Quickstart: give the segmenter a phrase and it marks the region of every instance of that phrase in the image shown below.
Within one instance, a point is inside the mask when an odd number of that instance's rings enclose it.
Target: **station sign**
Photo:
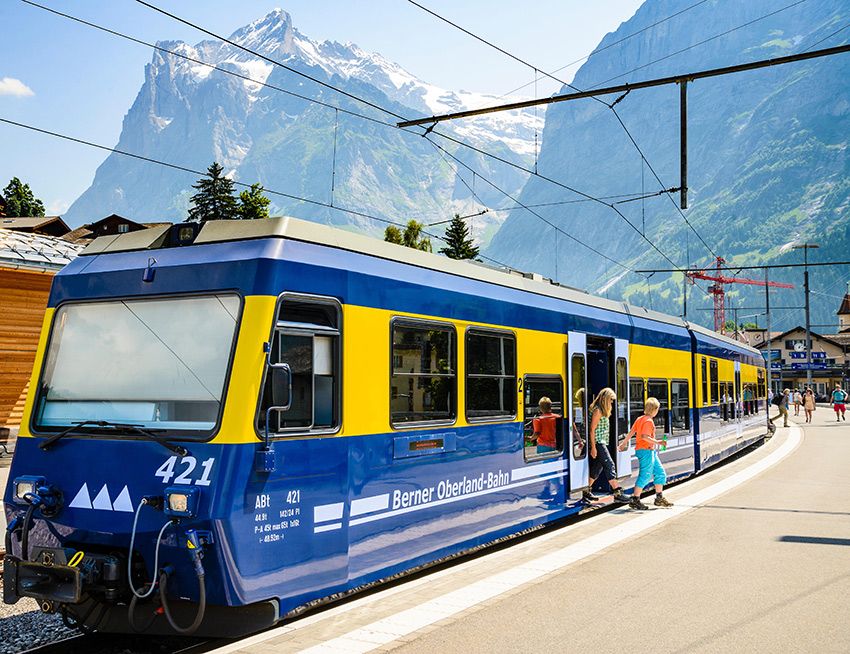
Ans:
[[[781,349],[772,349],[768,351],[762,351],[763,358],[768,361],[780,360],[781,356]]]
[[[805,360],[806,358],[806,353],[804,352],[792,351],[793,352],[789,352],[789,357],[792,359],[797,359],[797,360],[801,359]]]
[[[811,358],[814,359],[826,359],[826,353],[824,352],[812,352],[811,354]]]
[[[821,370],[826,369],[826,362],[813,362],[811,363],[791,363],[791,370]]]
[[[771,370],[781,370],[783,365],[779,362],[771,362],[770,365]]]

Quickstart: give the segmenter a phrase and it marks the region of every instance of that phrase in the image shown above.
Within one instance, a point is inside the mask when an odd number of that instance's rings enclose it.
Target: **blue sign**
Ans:
[[[826,369],[826,362],[813,362],[811,363],[795,363],[791,364],[791,370],[811,370]]]
[[[771,370],[781,370],[783,365],[779,362],[771,362],[770,366]]]
[[[826,353],[824,352],[812,352],[811,354],[811,358],[814,359],[826,359]]]
[[[763,358],[770,361],[777,360],[781,358],[781,349],[772,349],[768,351],[762,351]]]
[[[791,359],[806,359],[806,352],[801,352],[793,351],[788,353]]]

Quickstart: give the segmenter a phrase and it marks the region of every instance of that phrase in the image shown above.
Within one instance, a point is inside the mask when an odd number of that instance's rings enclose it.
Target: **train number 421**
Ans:
[[[198,466],[196,458],[189,456],[181,457],[173,456],[165,461],[154,474],[162,479],[162,484],[169,484],[174,477],[174,484],[209,486],[211,482],[210,477],[216,458],[205,459],[200,465],[200,477],[194,472]],[[175,468],[183,468],[178,470]]]

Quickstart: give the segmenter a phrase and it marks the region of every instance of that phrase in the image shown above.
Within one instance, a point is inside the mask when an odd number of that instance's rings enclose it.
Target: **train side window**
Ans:
[[[706,358],[703,356],[701,359],[701,379],[702,401],[702,405],[706,406],[710,404],[709,390],[707,368]]]
[[[523,424],[524,438],[524,455],[527,460],[559,455],[563,450],[563,417],[564,413],[563,396],[563,383],[561,377],[554,377],[527,375],[523,378],[524,400]],[[546,442],[548,429],[546,425],[540,425],[543,443],[540,438],[536,443],[532,439],[534,431],[534,420],[540,416],[539,401],[542,397],[548,397],[552,402],[551,412],[557,416],[552,423],[555,433],[555,446],[553,450],[550,442]]]
[[[585,356],[581,354],[573,354],[572,359],[572,366],[573,411],[572,420],[573,440],[573,450],[572,454],[574,460],[583,460],[587,455],[587,411],[590,400],[585,388],[586,372]]]
[[[649,397],[654,397],[660,402],[660,408],[654,420],[657,432],[662,433],[669,433],[669,410],[670,406],[669,399],[669,393],[667,380],[648,380],[647,391]]]
[[[630,418],[631,422],[630,427],[639,416],[643,415],[645,399],[644,394],[644,380],[640,378],[630,378],[629,382],[630,388]]]
[[[516,343],[514,335],[510,333],[475,329],[467,331],[465,344],[466,396],[466,416],[469,421],[504,419],[514,419],[516,415],[517,394],[516,369]]]
[[[341,308],[335,299],[286,293],[280,298],[271,345],[270,361],[287,364],[291,371],[289,380],[280,368],[266,368],[258,427],[265,430],[266,409],[291,402],[288,410],[271,412],[269,425],[271,433],[298,432],[316,432],[326,433],[338,430],[341,422],[341,346],[340,342]],[[291,394],[285,386],[291,379]]]
[[[688,382],[683,380],[673,380],[671,383],[671,433],[673,436],[690,434],[689,387]]]
[[[720,400],[720,386],[718,372],[718,364],[717,360],[713,359],[710,362],[710,371],[711,397],[711,404],[719,404]]]
[[[456,337],[454,327],[443,323],[395,319],[392,323],[392,330],[390,419],[393,426],[410,426],[426,423],[452,423],[456,417]]]

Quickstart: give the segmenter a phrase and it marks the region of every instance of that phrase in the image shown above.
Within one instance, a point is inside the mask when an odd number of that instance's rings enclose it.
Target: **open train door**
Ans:
[[[617,446],[627,437],[632,421],[630,413],[629,354],[629,342],[624,339],[614,339],[615,368],[616,416],[615,424],[616,434],[615,442]],[[620,451],[618,446],[616,456],[616,475],[618,479],[631,476],[631,463],[634,452],[634,448],[630,446],[626,451]]]
[[[587,439],[587,409],[589,401],[587,384],[586,355],[587,339],[584,333],[568,332],[567,365],[569,420],[568,428],[569,438],[568,446],[570,459],[569,468],[570,491],[587,488],[589,479],[589,469]]]

